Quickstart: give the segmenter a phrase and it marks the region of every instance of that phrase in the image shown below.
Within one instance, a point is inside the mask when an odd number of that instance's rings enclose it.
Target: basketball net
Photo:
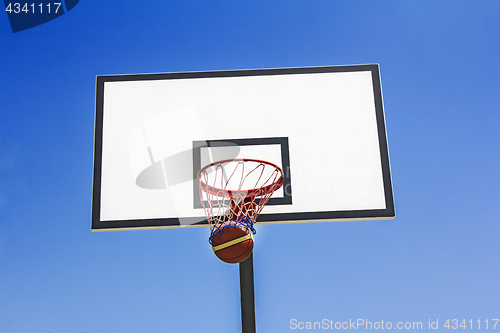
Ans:
[[[234,159],[215,162],[202,168],[198,174],[198,180],[200,192],[200,197],[211,231],[210,244],[213,236],[222,233],[225,228],[244,226],[256,234],[253,225],[274,192],[283,185],[284,177],[283,171],[273,163],[252,159]]]

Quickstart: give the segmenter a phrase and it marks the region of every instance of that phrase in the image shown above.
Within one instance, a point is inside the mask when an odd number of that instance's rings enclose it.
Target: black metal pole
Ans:
[[[253,260],[253,252],[247,259],[239,264],[240,283],[241,311],[242,333],[256,333],[255,312],[254,289]]]

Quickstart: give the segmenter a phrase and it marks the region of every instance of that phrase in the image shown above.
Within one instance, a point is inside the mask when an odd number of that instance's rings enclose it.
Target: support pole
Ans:
[[[240,284],[241,310],[242,333],[256,333],[255,312],[254,289],[253,260],[253,252],[247,259],[239,264]]]

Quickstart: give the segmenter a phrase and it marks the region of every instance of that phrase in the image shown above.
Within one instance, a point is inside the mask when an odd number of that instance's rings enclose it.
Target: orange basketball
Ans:
[[[221,261],[228,263],[240,263],[249,257],[253,249],[254,241],[252,232],[244,225],[232,221],[226,225],[228,226],[223,227],[222,232],[212,237],[212,247],[215,254]]]

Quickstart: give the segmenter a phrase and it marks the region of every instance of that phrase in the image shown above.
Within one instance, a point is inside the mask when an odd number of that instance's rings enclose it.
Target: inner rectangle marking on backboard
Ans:
[[[209,164],[220,160],[238,158],[249,158],[265,160],[281,167],[285,177],[283,186],[270,199],[267,205],[287,205],[292,204],[291,178],[288,137],[276,137],[274,138],[262,138],[240,139],[193,141],[193,179],[197,180],[197,175],[201,168]],[[199,191],[198,181],[193,181],[193,200],[194,208],[203,208],[198,195]]]

